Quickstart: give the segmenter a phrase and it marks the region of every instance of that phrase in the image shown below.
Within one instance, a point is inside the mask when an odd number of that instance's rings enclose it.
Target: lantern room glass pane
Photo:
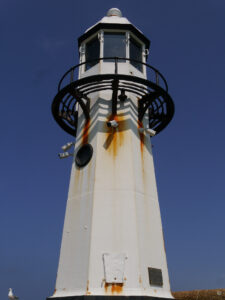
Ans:
[[[90,69],[92,67],[98,63],[98,60],[100,56],[100,43],[98,37],[95,37],[90,41],[86,43],[86,49],[85,53],[86,57],[86,61],[93,60],[95,61],[87,62],[86,65],[86,70]],[[95,60],[96,58],[96,62]]]
[[[130,63],[136,68],[140,71],[142,72],[143,70],[142,64],[138,63],[139,62],[132,61],[132,59],[135,60],[142,62],[142,48],[141,44],[140,44],[135,40],[131,37],[130,40],[130,59],[131,59]]]
[[[104,58],[109,57],[120,57],[125,58],[126,56],[126,38],[125,33],[104,33]],[[114,61],[112,60],[104,59],[104,61]]]

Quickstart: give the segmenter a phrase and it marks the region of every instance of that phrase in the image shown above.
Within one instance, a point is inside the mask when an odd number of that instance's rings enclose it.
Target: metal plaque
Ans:
[[[126,256],[124,253],[113,254],[109,253],[104,253],[103,255],[104,271],[105,275],[105,279],[106,283],[123,283],[124,281],[124,272]]]
[[[150,268],[149,266],[148,270],[149,278],[150,285],[159,286],[163,286],[162,270],[160,269],[154,268]]]

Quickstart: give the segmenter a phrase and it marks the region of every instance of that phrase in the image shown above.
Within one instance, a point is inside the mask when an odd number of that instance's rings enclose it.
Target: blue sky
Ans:
[[[70,136],[60,129],[53,119],[50,108],[59,80],[66,70],[78,62],[77,38],[88,28],[104,16],[109,8],[118,7],[126,17],[144,33],[152,42],[148,63],[160,70],[167,80],[170,94],[175,102],[175,116],[169,126],[153,140],[155,164],[158,188],[165,238],[169,271],[172,290],[225,288],[225,216],[225,142],[224,138],[225,92],[224,84],[225,74],[225,2],[221,0],[157,0],[110,0],[106,1],[98,0],[60,0],[32,1],[2,0],[0,6],[0,29],[1,45],[0,49],[1,111],[1,171],[0,234],[1,239],[0,256],[0,299],[6,299],[9,286],[14,288],[21,300],[39,300],[51,295],[54,289],[71,165],[71,159],[60,161],[57,156],[61,146],[71,140]]]

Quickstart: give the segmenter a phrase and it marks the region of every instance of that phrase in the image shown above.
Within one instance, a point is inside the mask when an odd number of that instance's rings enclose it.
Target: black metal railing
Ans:
[[[74,77],[75,73],[78,76],[79,67],[88,63],[92,63],[95,62],[97,63],[103,60],[110,60],[110,62],[114,63],[115,67],[114,70],[114,74],[119,74],[118,71],[118,64],[121,60],[121,62],[128,61],[148,67],[146,69],[146,74],[150,77],[148,80],[159,86],[165,90],[167,93],[168,91],[168,86],[166,81],[163,75],[155,68],[146,63],[144,63],[140,61],[128,58],[116,57],[105,57],[103,58],[102,58],[86,61],[82,63],[76,65],[69,69],[63,76],[59,82],[58,87],[58,91],[59,91],[66,86],[71,83],[77,80],[79,78],[75,79]]]

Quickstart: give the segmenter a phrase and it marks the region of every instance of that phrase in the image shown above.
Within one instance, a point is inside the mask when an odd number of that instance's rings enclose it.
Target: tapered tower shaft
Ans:
[[[145,59],[149,44],[144,36],[116,9],[112,9],[107,16],[84,34],[79,40],[80,44],[81,62],[79,66],[79,79],[61,87],[53,103],[53,113],[60,126],[70,133],[76,132],[76,141],[67,204],[55,293],[51,298],[64,299],[77,299],[77,297],[92,297],[107,298],[111,296],[172,298],[170,288],[155,176],[150,135],[156,134],[167,125],[173,114],[173,103],[167,92],[167,85],[161,74],[155,69],[149,66],[155,75],[155,82],[148,81]],[[74,76],[74,67],[63,78],[61,84],[68,74]],[[165,89],[158,83],[160,78],[164,85]],[[86,62],[89,55],[92,60]],[[136,55],[139,60],[131,58]]]

